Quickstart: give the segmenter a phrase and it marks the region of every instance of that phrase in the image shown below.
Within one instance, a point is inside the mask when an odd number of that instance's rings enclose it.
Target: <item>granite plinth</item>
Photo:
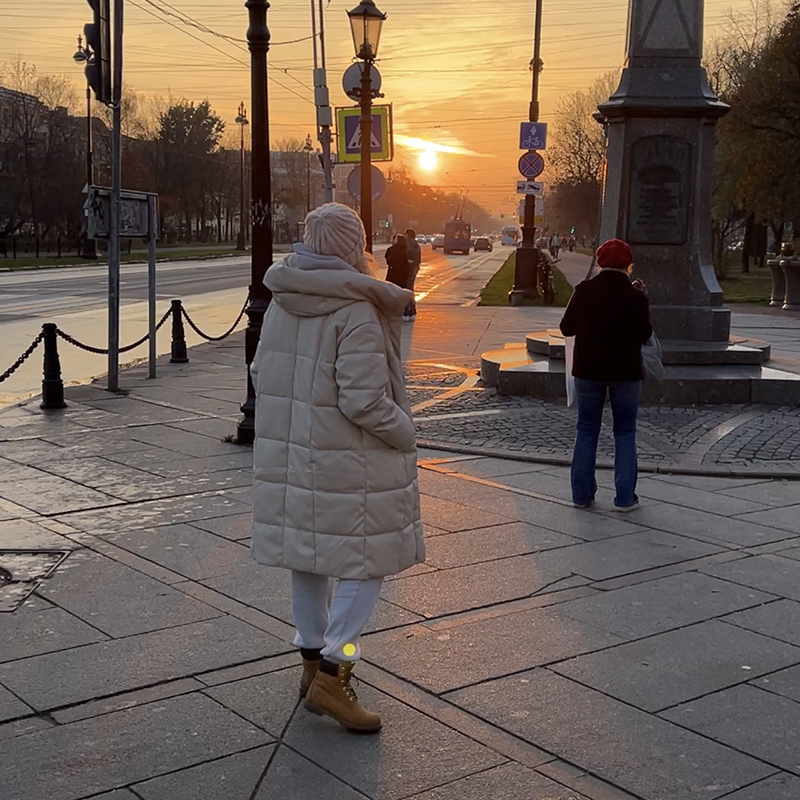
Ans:
[[[665,365],[686,366],[721,365],[761,365],[769,360],[771,352],[770,344],[761,340],[732,337],[728,342],[701,342],[685,340],[661,339],[662,360]],[[555,360],[565,360],[564,338],[559,330],[550,330],[533,332],[526,337],[526,348],[532,355],[543,355]]]
[[[642,403],[650,405],[754,404],[777,405],[800,405],[800,374],[773,367],[768,364],[740,362],[714,364],[696,360],[714,355],[700,349],[694,353],[691,347],[701,347],[701,343],[687,343],[693,346],[673,351],[675,358],[686,358],[683,363],[665,363],[665,380],[659,384],[645,382]],[[559,400],[566,397],[563,345],[560,358],[531,353],[525,344],[511,344],[502,349],[484,353],[481,358],[481,377],[485,384],[496,387],[500,395],[537,397],[543,399]],[[749,349],[762,355],[764,350],[732,344],[724,354],[731,358],[750,358]],[[551,337],[544,336],[541,346],[556,349]]]

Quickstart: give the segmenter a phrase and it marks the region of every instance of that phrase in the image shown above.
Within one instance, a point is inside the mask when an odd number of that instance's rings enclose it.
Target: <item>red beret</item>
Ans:
[[[630,246],[622,240],[618,239],[611,239],[600,246],[597,251],[596,256],[598,265],[602,268],[606,268],[627,269],[633,262],[633,254]]]

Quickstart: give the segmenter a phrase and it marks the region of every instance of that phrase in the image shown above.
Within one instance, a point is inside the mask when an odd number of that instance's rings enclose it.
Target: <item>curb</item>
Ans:
[[[696,467],[666,466],[652,462],[639,462],[639,472],[654,474],[738,478],[751,478],[755,477],[774,480],[800,481],[800,472],[789,472],[757,468],[743,469],[710,466],[706,467],[700,466]],[[571,466],[571,457],[563,456],[549,456],[524,453],[496,448],[469,446],[431,440],[417,439],[417,447],[459,454],[496,458],[515,461],[565,467]],[[614,466],[612,462],[605,460],[598,460],[597,465],[598,469],[613,470]]]

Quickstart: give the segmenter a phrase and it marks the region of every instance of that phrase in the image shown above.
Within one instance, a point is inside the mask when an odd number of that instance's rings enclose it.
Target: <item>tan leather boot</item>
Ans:
[[[319,668],[321,663],[321,659],[311,660],[303,659],[303,671],[300,684],[299,695],[301,699],[305,698],[310,687],[319,672]]]
[[[339,665],[337,676],[332,676],[320,670],[309,689],[304,704],[307,710],[318,715],[327,715],[349,730],[364,732],[378,732],[382,724],[380,716],[362,707],[350,682],[354,663],[344,663]]]

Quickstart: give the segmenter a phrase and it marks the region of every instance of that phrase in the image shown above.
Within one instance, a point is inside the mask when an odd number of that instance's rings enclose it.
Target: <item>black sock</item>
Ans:
[[[336,663],[323,658],[320,667],[320,671],[329,675],[334,676],[338,676],[338,671],[339,665]]]
[[[311,661],[317,661],[322,660],[321,649],[312,649],[300,648],[301,656],[304,660]]]

